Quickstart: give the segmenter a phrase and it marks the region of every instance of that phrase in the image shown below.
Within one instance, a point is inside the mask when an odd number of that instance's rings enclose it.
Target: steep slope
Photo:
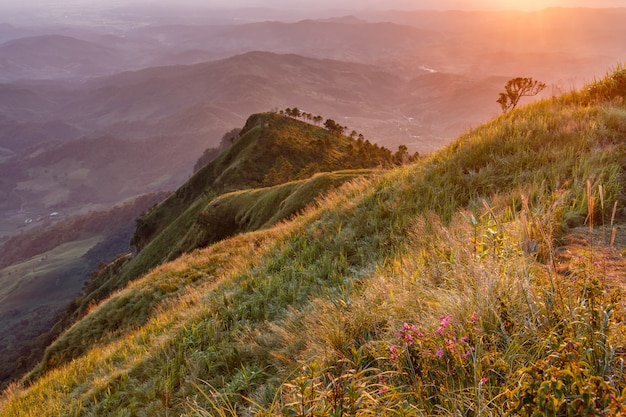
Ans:
[[[75,307],[63,321],[67,326],[85,313],[91,306],[163,262],[239,233],[266,228],[291,217],[303,210],[321,196],[344,183],[358,177],[372,175],[373,170],[363,170],[390,164],[392,155],[389,150],[372,144],[329,132],[325,129],[275,113],[264,113],[251,116],[233,145],[200,170],[168,198],[137,220],[137,227],[131,242],[140,252],[134,257],[121,259],[116,263],[115,274],[110,274],[108,269],[84,286],[84,295],[74,301]],[[110,332],[117,332],[126,327],[127,318],[133,317],[130,323],[145,318],[160,296],[144,304],[144,310],[126,314],[120,305],[116,317],[86,328],[80,323],[59,339],[47,352],[43,369],[68,360],[82,352],[74,347],[78,336],[84,344],[89,340],[97,341]],[[332,172],[346,168],[353,168],[349,171]],[[253,189],[264,185],[269,188]]]
[[[463,414],[518,415],[573,414],[600,412],[616,416],[626,405],[626,378],[621,367],[625,339],[619,323],[625,312],[619,295],[603,280],[606,276],[593,254],[614,228],[616,251],[624,254],[624,211],[609,208],[625,198],[626,71],[620,69],[584,90],[513,111],[471,131],[445,149],[410,166],[351,182],[293,221],[266,230],[242,234],[194,252],[155,269],[93,309],[80,325],[88,329],[114,318],[123,305],[124,331],[108,334],[78,358],[43,375],[30,386],[14,386],[4,394],[0,415],[143,414],[236,415],[241,410],[268,415],[349,414],[404,415]],[[563,269],[555,248],[570,231],[586,223],[590,251]],[[133,310],[141,314],[142,321],[133,326]]]
[[[367,141],[360,141],[332,133],[322,128],[273,113],[252,115],[240,133],[240,138],[216,159],[200,170],[168,199],[138,221],[137,231],[131,242],[140,252],[167,228],[174,230],[174,235],[185,232],[189,227],[171,227],[178,221],[189,222],[189,218],[197,215],[198,211],[189,212],[190,208],[198,204],[202,207],[219,194],[240,189],[274,185],[294,179],[305,178],[316,172],[326,172],[349,168],[370,168],[390,164],[392,154],[388,149],[373,145]]]

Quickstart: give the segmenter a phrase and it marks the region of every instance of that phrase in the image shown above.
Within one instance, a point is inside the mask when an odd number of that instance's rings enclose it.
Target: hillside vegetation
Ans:
[[[287,117],[272,113],[252,115],[240,133],[240,137],[214,160],[199,170],[174,193],[137,220],[137,227],[131,242],[139,252],[136,256],[121,256],[109,267],[105,268],[84,286],[84,293],[74,301],[63,321],[67,326],[81,317],[98,302],[163,262],[174,259],[183,254],[239,233],[266,228],[298,214],[319,197],[346,182],[358,177],[372,175],[372,168],[391,164],[392,154],[390,150],[374,145],[363,139],[357,140]],[[37,369],[37,374],[81,355],[93,343],[107,339],[149,318],[153,307],[177,289],[173,286],[143,298],[143,302],[127,304],[125,299],[115,304],[114,312],[96,319],[99,324],[89,321],[79,322],[47,349],[42,363]],[[335,171],[343,167],[361,168],[351,170]]]
[[[465,134],[448,147],[409,166],[373,173],[344,184],[297,217],[267,229],[240,234],[181,256],[148,272],[98,305],[77,326],[94,329],[124,311],[119,332],[111,329],[97,341],[63,348],[81,351],[70,363],[47,363],[48,371],[9,388],[2,397],[0,416],[53,415],[212,415],[223,416],[248,415],[395,415],[621,415],[626,407],[624,367],[625,313],[621,293],[626,245],[623,209],[626,161],[626,69],[619,69],[579,91],[514,110]],[[180,197],[188,195],[189,188],[182,187]]]

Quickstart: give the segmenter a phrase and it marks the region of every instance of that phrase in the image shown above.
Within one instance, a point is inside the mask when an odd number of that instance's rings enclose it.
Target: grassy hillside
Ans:
[[[623,368],[625,334],[621,289],[626,248],[624,202],[626,143],[626,70],[620,69],[583,90],[518,109],[470,131],[446,148],[415,164],[349,182],[301,215],[272,228],[234,236],[154,269],[93,309],[84,320],[85,329],[103,322],[125,307],[123,328],[88,346],[79,357],[31,380],[32,385],[16,384],[3,394],[0,416],[41,415],[405,415],[591,415],[596,411],[615,416],[626,408],[626,384]]]
[[[373,170],[357,169],[346,171],[334,171],[344,167],[365,168],[391,164],[391,151],[372,144],[329,132],[325,129],[273,113],[266,113],[251,116],[237,141],[217,158],[200,170],[174,193],[138,220],[136,231],[130,242],[140,250],[136,256],[117,258],[113,268],[106,268],[83,287],[84,293],[76,299],[65,321],[66,325],[77,320],[96,304],[138,277],[167,260],[173,260],[182,254],[237,234],[269,227],[300,212],[322,195],[352,179],[373,174]],[[146,298],[141,307],[135,306],[129,311],[126,306],[117,304],[115,313],[96,324],[83,321],[67,332],[48,348],[37,374],[78,356],[93,342],[107,339],[111,333],[116,334],[149,318],[152,308],[163,299],[172,295],[168,289]],[[307,178],[276,185],[275,184],[302,177]],[[254,189],[262,185],[271,186]]]
[[[325,129],[284,116],[272,113],[264,113],[251,116],[240,133],[240,138],[229,148],[210,163],[199,170],[171,196],[140,219],[131,243],[139,250],[139,254],[111,286],[108,291],[123,287],[127,282],[144,273],[165,260],[172,259],[184,252],[209,244],[239,232],[253,230],[257,227],[268,226],[270,222],[285,219],[303,208],[331,186],[347,180],[347,176],[322,177],[317,181],[308,183],[306,196],[302,192],[292,197],[287,211],[281,209],[280,204],[295,191],[291,188],[283,188],[276,194],[270,191],[264,216],[249,225],[241,224],[241,210],[259,210],[248,205],[255,203],[249,199],[238,208],[218,218],[211,219],[212,215],[225,211],[219,207],[224,199],[213,201],[216,197],[232,191],[280,184],[295,179],[305,179],[318,172],[329,172],[349,168],[372,168],[390,164],[392,155],[389,150],[365,141],[334,134]],[[283,216],[269,216],[270,212],[282,212]],[[190,230],[195,236],[190,240]]]

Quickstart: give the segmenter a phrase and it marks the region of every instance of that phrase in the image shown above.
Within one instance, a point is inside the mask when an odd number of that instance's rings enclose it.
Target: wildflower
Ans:
[[[481,377],[479,384],[482,385],[486,384],[488,381],[487,377],[483,377],[482,379]]]
[[[396,335],[398,338],[403,340],[405,346],[413,346],[414,338],[415,336],[419,337],[423,337],[423,333],[419,332],[415,326],[416,325],[409,325],[408,323],[404,323],[402,328]]]
[[[385,380],[383,376],[382,375],[378,375],[378,381],[379,385],[378,394],[381,395],[385,393],[389,388],[385,383]]]
[[[392,345],[389,349],[390,351],[390,360],[394,360],[397,359],[397,349],[396,347]]]
[[[473,351],[474,353],[475,349],[473,346],[467,351],[467,352],[461,355],[462,359],[466,359],[469,358]]]
[[[447,349],[451,352],[454,352],[455,347],[456,339],[452,338],[454,339],[450,339],[446,340]]]
[[[438,348],[435,353],[437,357],[441,358],[442,356],[443,358],[443,350],[442,348]]]
[[[460,342],[467,343],[471,340],[470,339],[469,336],[463,336],[460,340],[462,341]]]
[[[475,325],[478,321],[478,315],[476,311],[475,310],[472,314],[470,319],[471,323]]]
[[[450,325],[450,321],[452,317],[452,315],[448,314],[449,315],[441,316],[440,319],[440,325],[438,329],[435,332],[437,335],[442,336],[446,330]]]

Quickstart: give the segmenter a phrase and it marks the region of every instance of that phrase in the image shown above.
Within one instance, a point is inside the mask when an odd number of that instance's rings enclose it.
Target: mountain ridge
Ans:
[[[611,247],[606,237],[615,233],[616,257],[624,256],[624,209],[609,209],[623,199],[626,72],[622,67],[581,90],[518,108],[466,133],[449,146],[410,165],[349,182],[291,221],[260,231],[240,234],[183,256],[157,268],[94,308],[81,325],[93,331],[106,320],[121,320],[123,332],[113,333],[72,361],[32,380],[30,387],[16,385],[4,393],[0,415],[125,412],[158,415],[185,413],[235,415],[240,406],[271,415],[301,411],[302,399],[321,415],[331,415],[341,400],[343,413],[377,410],[380,416],[401,412],[489,412],[494,414],[546,412],[553,403],[561,410],[576,407],[613,414],[626,404],[626,376],[620,370],[625,340],[618,324],[623,314],[618,288],[603,285],[603,272],[585,250]],[[567,237],[584,232],[589,240],[574,263],[564,263],[556,249]],[[538,391],[540,386],[556,380],[566,396]],[[122,306],[143,318],[134,328],[131,315],[118,312]],[[542,394],[550,396],[550,404],[541,403]],[[581,404],[589,394],[597,400]],[[589,320],[600,313],[606,320]],[[595,384],[579,385],[590,377]],[[305,393],[298,386],[312,386]]]
[[[215,159],[196,172],[183,186],[137,219],[135,232],[130,241],[137,253],[132,257],[116,258],[113,276],[108,268],[93,276],[91,282],[86,283],[83,294],[74,300],[71,307],[56,326],[65,329],[79,319],[93,306],[160,264],[234,235],[269,227],[292,217],[333,189],[355,178],[373,175],[372,168],[393,163],[391,151],[363,141],[336,134],[325,129],[276,113],[264,113],[250,116],[238,139]],[[84,343],[105,338],[108,332],[116,333],[125,327],[125,313],[115,319],[110,318],[87,329],[78,322],[47,349],[39,373],[70,360],[81,351],[73,348],[69,354],[66,347],[74,344],[78,336]],[[134,312],[136,321],[147,315],[152,307],[149,301],[141,312]],[[353,168],[349,171],[330,172],[345,168]],[[161,295],[169,297],[169,290]]]

